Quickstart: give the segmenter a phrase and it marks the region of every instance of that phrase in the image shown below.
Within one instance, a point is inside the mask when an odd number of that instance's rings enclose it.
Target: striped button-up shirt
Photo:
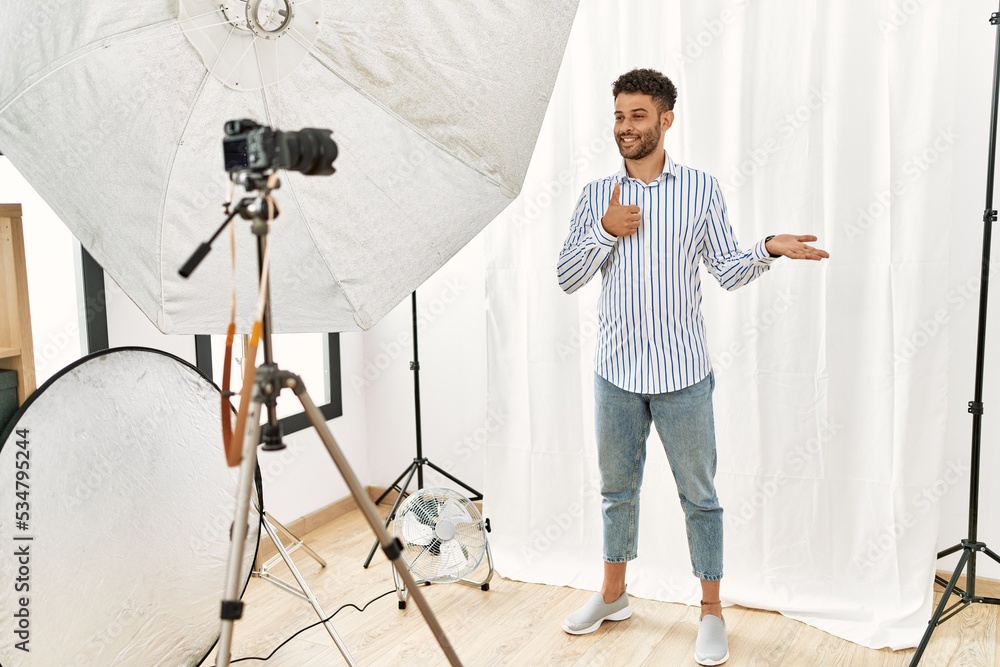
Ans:
[[[595,372],[624,390],[646,394],[675,391],[702,381],[711,371],[703,313],[699,264],[703,260],[710,273],[729,291],[747,284],[768,270],[772,260],[762,239],[748,251],[740,250],[728,218],[719,181],[706,173],[676,164],[666,154],[663,172],[649,185],[627,175],[624,165],[618,174],[589,183],[584,189],[573,216],[571,228],[558,261],[558,281],[565,292],[572,293],[584,285],[600,270],[602,276]],[[619,239],[606,231],[601,223],[616,183],[621,185],[620,203],[640,206],[642,220],[636,233]]]

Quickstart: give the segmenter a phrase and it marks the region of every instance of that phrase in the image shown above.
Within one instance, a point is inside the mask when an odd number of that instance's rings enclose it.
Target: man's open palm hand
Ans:
[[[766,243],[766,248],[770,254],[788,257],[792,259],[821,260],[831,257],[826,251],[812,247],[807,243],[817,241],[817,236],[804,235],[780,234],[775,236]]]

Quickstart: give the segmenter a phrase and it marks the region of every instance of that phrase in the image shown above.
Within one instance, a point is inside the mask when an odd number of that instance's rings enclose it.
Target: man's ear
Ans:
[[[661,113],[661,127],[663,131],[668,130],[672,125],[674,121],[675,115],[673,110],[668,110]]]

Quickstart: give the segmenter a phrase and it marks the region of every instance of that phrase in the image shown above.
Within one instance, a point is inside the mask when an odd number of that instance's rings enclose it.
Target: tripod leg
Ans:
[[[400,543],[389,536],[375,507],[326,425],[325,419],[305,390],[300,380],[290,385],[300,401],[309,420],[324,444],[362,512],[410,593],[424,617],[425,621],[437,640],[452,667],[461,667],[461,662],[421,591],[417,587],[408,568],[397,563],[400,553]]]
[[[295,546],[303,548],[320,566],[325,568],[327,565],[326,561],[321,557],[302,539],[293,533],[285,526],[271,515],[265,512],[264,519],[294,542]],[[272,534],[272,541],[274,541],[275,536]]]
[[[962,554],[954,572],[944,591],[937,607],[929,622],[922,639],[910,663],[910,667],[916,667],[919,663],[934,630],[938,623],[969,557],[969,552],[966,548]]]
[[[247,417],[247,424],[242,461],[239,473],[239,483],[236,509],[232,528],[224,594],[222,602],[221,629],[216,661],[217,667],[228,667],[230,663],[234,621],[241,618],[243,605],[239,598],[244,548],[248,530],[248,520],[251,492],[253,485],[256,462],[256,448],[259,436],[260,396],[255,386]]]
[[[416,465],[416,461],[411,467],[404,470],[396,479],[376,500],[374,504],[379,505],[392,490],[398,487],[399,483],[407,473],[411,471],[411,468]],[[403,493],[408,486],[409,482],[402,487],[400,487],[400,493]]]
[[[393,504],[384,524],[387,530],[390,523],[395,516],[399,506],[412,480],[412,478],[417,469],[418,465],[415,461],[409,469],[409,473],[403,486],[399,488],[399,493]],[[367,570],[373,558],[379,543],[376,539],[363,566]],[[399,479],[392,486],[398,485]]]
[[[439,473],[448,479],[463,487],[473,495],[472,500],[482,500],[483,496],[482,493],[476,490],[439,467],[427,459],[426,464]]]
[[[1000,557],[994,552],[990,549],[984,546],[983,550],[990,558],[996,562],[1000,563]]]

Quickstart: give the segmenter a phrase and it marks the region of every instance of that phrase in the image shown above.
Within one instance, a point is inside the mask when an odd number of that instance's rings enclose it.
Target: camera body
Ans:
[[[338,148],[332,138],[330,130],[311,128],[288,132],[277,130],[248,119],[228,120],[224,128],[225,134],[223,145],[225,168],[229,173],[250,172],[260,174],[270,173],[280,169],[299,172],[305,175],[331,175],[335,170],[332,164],[338,155]]]

